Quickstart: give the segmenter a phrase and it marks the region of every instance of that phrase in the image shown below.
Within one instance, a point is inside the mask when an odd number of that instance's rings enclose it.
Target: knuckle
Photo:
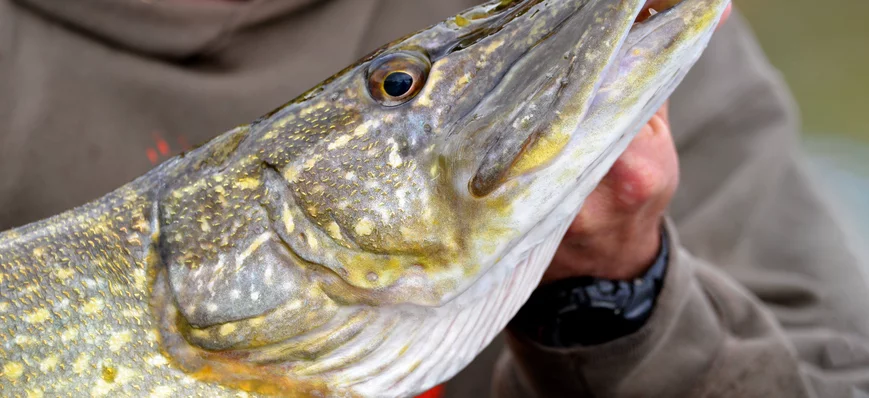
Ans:
[[[617,197],[622,207],[631,208],[637,208],[654,199],[665,192],[667,185],[667,181],[666,177],[661,169],[648,164],[638,164],[637,167],[630,167],[623,170],[622,178],[617,188],[618,192]]]

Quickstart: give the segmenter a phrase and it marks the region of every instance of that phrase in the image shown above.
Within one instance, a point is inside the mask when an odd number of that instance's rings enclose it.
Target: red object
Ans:
[[[443,385],[439,385],[416,397],[417,398],[443,398],[444,394],[444,389]]]
[[[170,149],[169,145],[168,144],[163,138],[158,136],[156,139],[157,148],[161,155],[165,156],[169,155]]]
[[[152,148],[147,148],[146,150],[146,154],[148,158],[153,165],[156,165],[158,160],[158,155],[156,150]]]

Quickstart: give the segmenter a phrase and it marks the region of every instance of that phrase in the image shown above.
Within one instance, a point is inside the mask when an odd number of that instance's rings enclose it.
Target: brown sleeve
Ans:
[[[496,397],[831,397],[866,396],[869,389],[869,289],[862,271],[866,265],[847,242],[851,239],[802,168],[798,146],[798,127],[788,92],[759,49],[744,21],[736,14],[716,36],[705,55],[672,99],[673,125],[682,164],[683,182],[671,211],[673,221],[668,223],[673,254],[663,288],[652,317],[640,332],[603,345],[570,349],[549,349],[508,333],[509,347],[498,363],[493,386]]]

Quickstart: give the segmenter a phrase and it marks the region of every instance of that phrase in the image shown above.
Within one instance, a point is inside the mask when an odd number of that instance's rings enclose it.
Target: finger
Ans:
[[[660,116],[656,116],[642,130],[630,144],[627,150],[614,164],[605,178],[604,185],[606,189],[602,191],[611,195],[609,199],[614,211],[633,213],[639,211],[651,201],[666,191],[671,183],[670,175],[675,168],[671,158],[675,156],[668,128]]]
[[[617,161],[613,165],[608,173],[601,182],[601,200],[606,200],[613,204],[615,210],[628,212],[637,210],[645,203],[666,190],[668,185],[672,182],[668,175],[674,172],[678,165],[672,163],[676,156],[668,119],[668,106],[666,102],[640,131]]]
[[[656,113],[653,117],[656,116],[666,125],[664,126],[656,126],[657,131],[662,131],[665,127],[669,130],[669,100],[667,100]]]
[[[669,128],[667,107],[665,104],[642,129],[611,168],[598,186],[587,198],[582,209],[568,231],[572,234],[582,234],[606,229],[611,225],[621,222],[623,217],[634,217],[646,207],[657,204],[657,197],[668,197],[674,186],[678,184],[678,162]]]

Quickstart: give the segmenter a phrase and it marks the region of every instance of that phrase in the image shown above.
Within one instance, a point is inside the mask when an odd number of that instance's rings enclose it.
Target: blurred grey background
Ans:
[[[842,0],[733,0],[751,24],[771,62],[781,71],[796,98],[802,113],[805,149],[809,154],[811,170],[816,176],[821,187],[830,191],[829,199],[836,203],[842,217],[863,235],[862,243],[869,242],[869,24],[865,21],[869,13],[869,1]]]

